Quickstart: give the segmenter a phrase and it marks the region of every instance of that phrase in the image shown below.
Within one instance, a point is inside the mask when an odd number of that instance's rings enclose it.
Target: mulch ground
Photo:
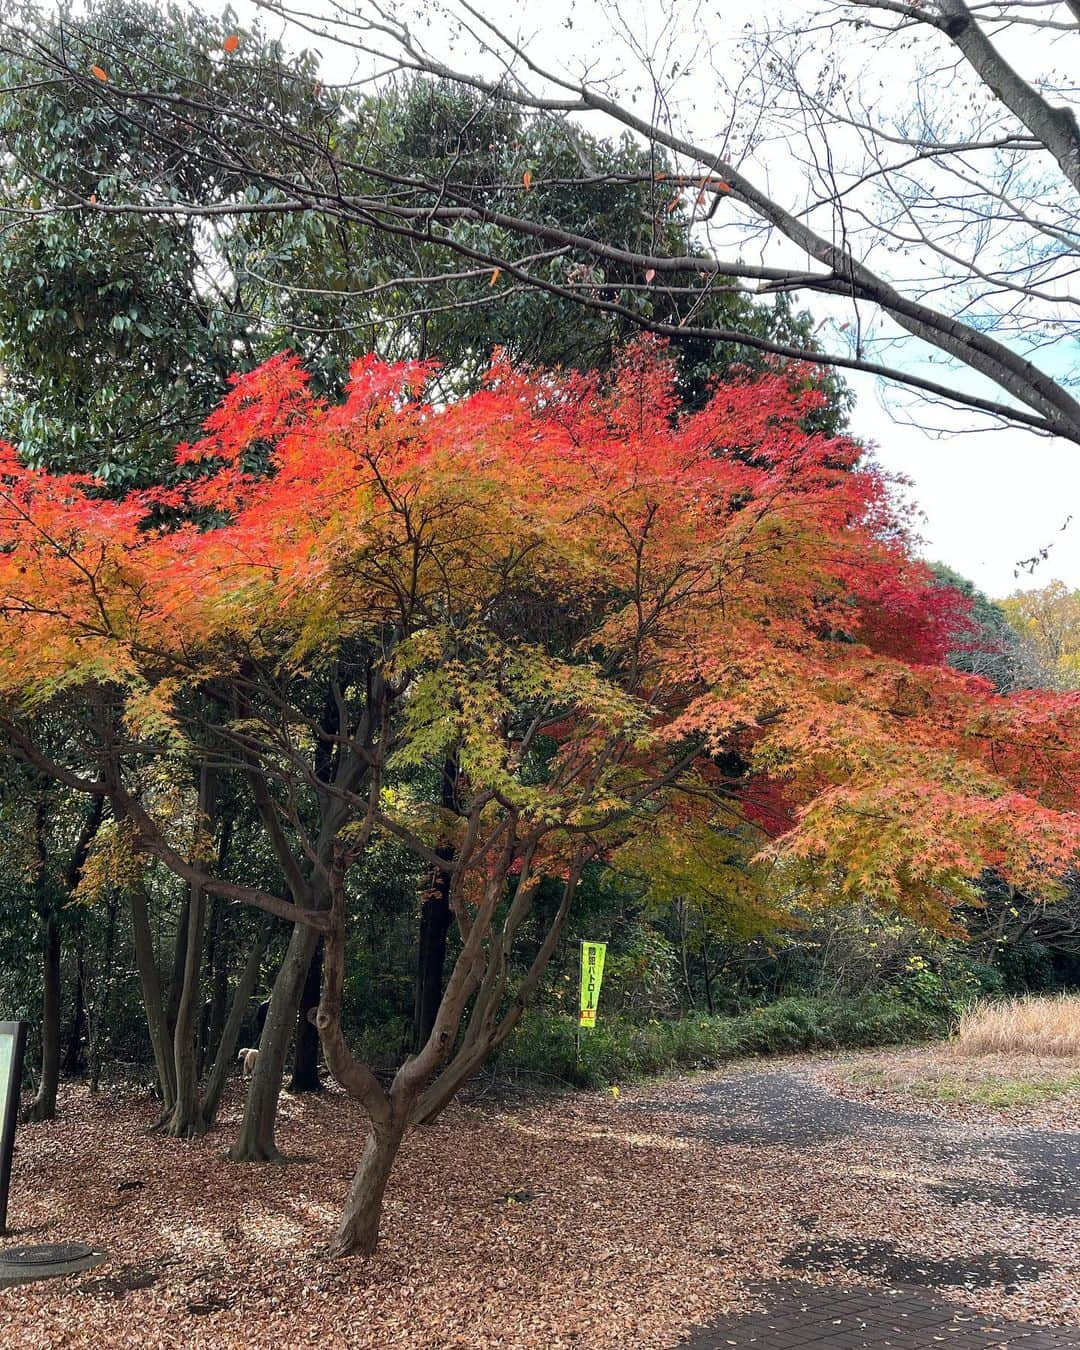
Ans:
[[[283,1100],[278,1143],[295,1159],[286,1166],[235,1166],[223,1157],[239,1114],[239,1096],[229,1099],[220,1130],[191,1144],[146,1134],[153,1104],[132,1092],[66,1093],[56,1123],[19,1129],[10,1213],[11,1243],[84,1242],[104,1247],[110,1260],[91,1272],[0,1292],[0,1344],[4,1347],[288,1347],[576,1347],[669,1348],[692,1328],[755,1305],[754,1287],[791,1276],[790,1256],[809,1240],[890,1244],[900,1258],[1003,1253],[1031,1260],[1037,1279],[955,1291],[956,1300],[990,1314],[1053,1325],[1080,1323],[1080,1219],[940,1195],[942,1165],[906,1127],[793,1139],[749,1133],[733,1144],[702,1127],[737,1115],[742,1079],[739,1071],[625,1089],[620,1097],[592,1094],[518,1105],[459,1107],[406,1142],[388,1194],[380,1252],[370,1260],[329,1261],[323,1250],[363,1142],[362,1113],[338,1093]],[[958,1182],[985,1180],[976,1131],[965,1148],[947,1150],[949,1177]],[[854,1271],[811,1270],[808,1279],[888,1285],[889,1273]],[[995,1156],[993,1181],[1010,1182],[1010,1164]],[[802,1073],[791,1062],[776,1072]]]

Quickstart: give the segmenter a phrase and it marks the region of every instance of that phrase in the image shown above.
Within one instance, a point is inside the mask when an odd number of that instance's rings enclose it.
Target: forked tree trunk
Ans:
[[[302,989],[319,935],[317,931],[303,924],[296,924],[286,954],[272,989],[267,1017],[259,1043],[257,1060],[248,1091],[243,1120],[229,1156],[235,1161],[254,1162],[277,1161],[281,1158],[275,1142],[276,1111],[282,1084],[284,1064],[294,1027]]]
[[[408,1109],[395,1109],[392,1119],[384,1124],[373,1124],[352,1182],[340,1223],[330,1246],[330,1256],[369,1255],[375,1251],[378,1241],[384,1195],[404,1134],[409,1114]]]
[[[46,921],[43,949],[43,997],[41,1031],[42,1064],[37,1094],[25,1114],[25,1120],[38,1122],[55,1119],[60,1061],[60,1049],[61,947],[59,925],[54,914],[50,914]]]

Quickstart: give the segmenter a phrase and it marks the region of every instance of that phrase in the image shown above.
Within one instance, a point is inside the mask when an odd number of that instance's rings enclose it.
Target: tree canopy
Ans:
[[[329,1067],[374,1122],[336,1247],[370,1250],[389,1168],[408,1123],[433,1116],[514,1027],[556,947],[585,865],[627,844],[686,831],[751,827],[775,870],[808,868],[826,891],[856,894],[942,928],[985,867],[1033,893],[1049,893],[1077,854],[1078,696],[1035,691],[1008,696],[944,663],[965,602],[912,556],[883,481],[850,439],[807,428],[826,397],[810,370],[784,368],[718,385],[697,411],[684,409],[670,358],[649,342],[622,351],[612,373],[544,372],[497,360],[475,393],[449,402],[427,392],[438,375],[433,364],[357,360],[342,400],[319,394],[295,357],[279,356],[237,379],[200,438],[177,448],[178,482],[103,499],[97,480],[30,467],[8,446],[0,463],[0,724],[10,750],[66,788],[107,798],[128,849],[149,854],[201,891],[285,916],[326,941],[326,978],[318,1020]],[[445,872],[460,945],[429,1040],[385,1088],[347,1047],[340,1019],[351,873],[379,838],[399,840],[419,862]],[[217,876],[206,827],[222,777],[248,794],[278,861],[280,885]],[[514,977],[509,958],[542,882],[559,892],[532,965]],[[448,755],[458,763],[457,811],[447,820],[437,785]],[[45,710],[66,718],[63,743],[41,740]]]

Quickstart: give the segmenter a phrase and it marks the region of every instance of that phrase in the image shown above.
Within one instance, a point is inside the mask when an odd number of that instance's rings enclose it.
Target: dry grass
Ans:
[[[1063,994],[1053,997],[1016,999],[1000,1003],[979,1005],[964,1014],[951,1047],[953,1054],[961,1058],[997,1055],[1027,1054],[1042,1057],[1080,1058],[1080,996]]]

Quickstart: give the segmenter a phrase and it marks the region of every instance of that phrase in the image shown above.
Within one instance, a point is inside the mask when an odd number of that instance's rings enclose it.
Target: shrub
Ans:
[[[579,1050],[576,1044],[576,1028],[570,1016],[531,1010],[499,1055],[499,1067],[505,1071],[546,1076],[571,1085],[591,1088],[665,1072],[716,1067],[737,1057],[877,1045],[928,1039],[946,1033],[951,1019],[948,1008],[935,1009],[882,994],[848,998],[786,998],[730,1018],[692,1015],[676,1020],[635,1023],[619,1018],[602,1019],[594,1031],[581,1033]]]

